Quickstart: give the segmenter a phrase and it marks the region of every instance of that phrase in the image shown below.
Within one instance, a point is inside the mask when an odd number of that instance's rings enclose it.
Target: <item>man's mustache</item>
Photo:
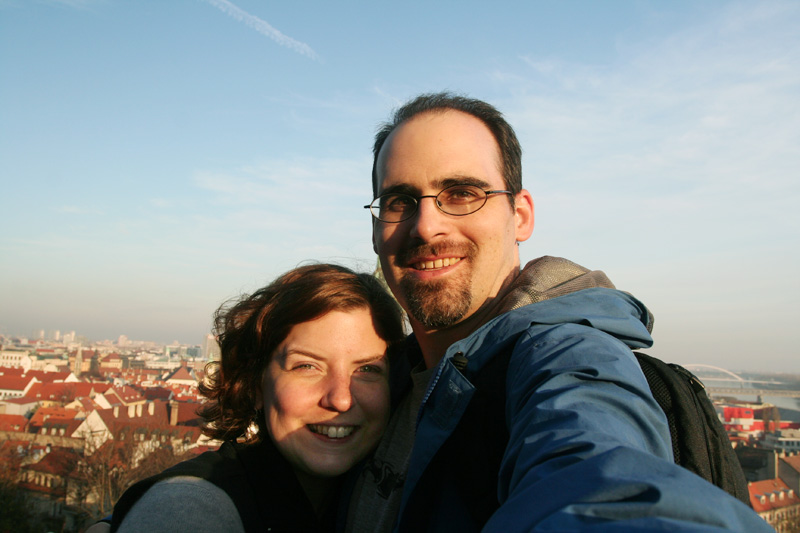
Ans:
[[[471,242],[443,241],[435,244],[423,243],[417,245],[401,248],[398,252],[397,257],[400,265],[407,265],[413,261],[418,260],[423,257],[438,256],[442,257],[445,256],[460,257],[464,259],[471,259],[477,254],[477,246]]]

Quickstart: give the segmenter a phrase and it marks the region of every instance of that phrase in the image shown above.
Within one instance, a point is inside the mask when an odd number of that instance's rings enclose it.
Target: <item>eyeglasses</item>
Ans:
[[[397,223],[410,219],[416,212],[422,198],[434,198],[436,207],[443,213],[455,216],[463,216],[471,214],[482,208],[493,194],[513,194],[507,190],[484,190],[477,186],[457,184],[445,188],[435,195],[414,196],[402,193],[388,193],[379,196],[363,208],[369,209],[373,217],[382,222],[391,223]]]

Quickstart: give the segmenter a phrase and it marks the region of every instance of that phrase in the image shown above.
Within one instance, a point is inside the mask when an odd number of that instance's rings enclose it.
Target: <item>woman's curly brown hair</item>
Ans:
[[[273,352],[287,336],[293,326],[316,319],[331,311],[343,311],[366,308],[371,311],[377,334],[391,346],[404,339],[401,311],[397,303],[374,276],[364,273],[356,273],[345,267],[329,264],[313,264],[291,270],[249,296],[224,304],[216,311],[214,332],[220,345],[221,359],[206,364],[206,378],[198,386],[200,393],[208,400],[198,411],[204,422],[203,433],[210,437],[222,440],[240,439],[257,440],[264,434],[263,417],[256,416],[255,405],[260,394],[262,377]],[[248,436],[248,429],[254,421],[260,430],[256,436]]]

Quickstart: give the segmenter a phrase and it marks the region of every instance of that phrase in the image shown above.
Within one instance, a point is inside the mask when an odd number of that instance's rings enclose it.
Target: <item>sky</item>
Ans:
[[[252,0],[0,0],[0,333],[29,336],[38,329],[72,331],[94,340],[118,338],[199,344],[210,330],[213,312],[222,302],[257,289],[288,269],[312,261],[337,262],[366,272],[375,268],[369,212],[372,136],[392,110],[419,93],[447,90],[486,100],[500,109],[515,129],[523,147],[523,184],[534,196],[537,223],[532,237],[520,247],[522,263],[544,255],[560,256],[608,274],[615,284],[643,301],[656,316],[652,354],[670,362],[711,364],[733,370],[800,371],[800,349],[792,333],[800,315],[800,2],[653,1],[407,2],[271,2]]]

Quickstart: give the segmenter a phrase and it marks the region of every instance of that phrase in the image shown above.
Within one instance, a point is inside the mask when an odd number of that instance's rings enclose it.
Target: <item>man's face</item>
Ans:
[[[492,195],[479,211],[465,216],[447,215],[437,208],[432,198],[422,199],[414,216],[400,223],[373,222],[373,240],[387,283],[401,304],[416,322],[427,330],[436,330],[452,326],[473,315],[498,294],[513,278],[520,266],[516,242],[527,239],[533,227],[532,201],[526,190],[518,194],[515,208],[510,207],[508,195]],[[376,170],[378,193],[401,192],[415,196],[435,195],[448,186],[455,184],[477,185],[485,190],[505,190],[498,145],[490,131],[482,121],[466,113],[450,110],[442,113],[426,113],[416,116],[393,131],[379,153]]]

